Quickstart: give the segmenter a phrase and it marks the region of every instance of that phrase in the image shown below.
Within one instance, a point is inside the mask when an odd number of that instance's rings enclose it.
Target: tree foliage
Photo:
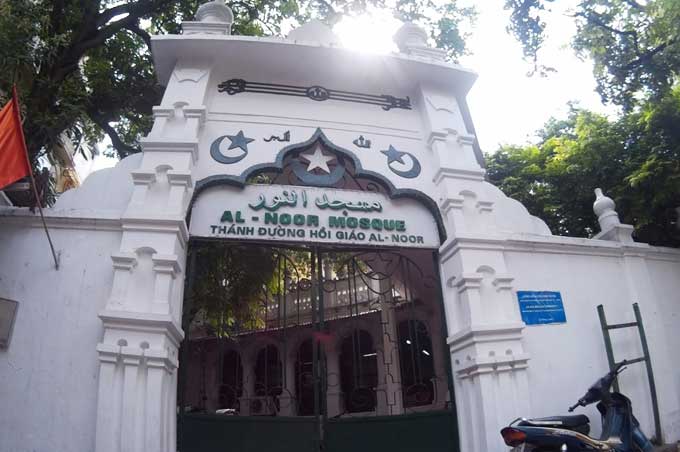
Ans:
[[[212,333],[220,337],[229,336],[232,332],[259,327],[261,322],[262,300],[282,282],[277,281],[276,258],[271,249],[257,246],[241,247],[219,242],[196,242],[192,247],[190,261],[192,266],[185,301],[187,305],[184,310],[183,327],[187,329],[197,314],[201,313],[202,318]]]
[[[628,112],[650,96],[656,99],[664,97],[672,88],[680,71],[680,3],[676,0],[649,0],[644,2],[633,0],[580,0],[572,12],[578,28],[572,46],[579,54],[592,59],[599,93],[604,101],[620,105]],[[540,66],[539,53],[547,31],[544,16],[555,0],[506,0],[506,6],[511,12],[511,22],[508,28],[523,45],[525,55],[536,67]]]
[[[680,88],[676,88],[660,100],[644,102],[637,111],[626,114],[615,120],[610,120],[602,115],[574,108],[566,119],[549,121],[540,133],[541,139],[537,145],[523,146],[505,146],[494,154],[487,156],[488,177],[508,195],[522,202],[532,214],[544,219],[556,235],[589,236],[600,230],[592,208],[595,188],[600,187],[615,201],[622,222],[635,225],[635,239],[657,245],[680,246],[680,231],[677,227],[677,214],[675,209],[680,205],[680,98]]]
[[[130,1],[92,0],[0,0],[0,97],[0,101],[7,101],[13,82],[18,85],[25,119],[24,126],[30,157],[35,168],[40,155],[55,158],[55,150],[65,140],[72,141],[78,148],[91,147],[108,135],[113,145],[111,152],[121,157],[138,151],[138,139],[150,130],[152,107],[160,102],[162,91],[155,78],[149,49],[150,33],[179,33],[182,20],[191,20],[199,4],[199,0],[140,0]],[[455,2],[440,3],[429,0],[400,0],[394,5],[383,0],[235,0],[227,3],[236,14],[232,33],[243,35],[280,35],[285,22],[300,23],[316,17],[333,24],[344,16],[358,14],[370,6],[381,7],[393,6],[396,14],[403,19],[416,21],[427,27],[434,43],[447,50],[452,59],[465,51],[461,22],[472,16],[472,10],[457,7]]]

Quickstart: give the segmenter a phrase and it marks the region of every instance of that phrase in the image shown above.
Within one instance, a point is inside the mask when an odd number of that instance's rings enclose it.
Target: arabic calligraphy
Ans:
[[[280,137],[273,135],[268,138],[264,138],[263,141],[268,142],[274,141],[281,142],[289,142],[290,140],[290,131],[286,131],[285,133],[284,131],[283,137]]]
[[[322,199],[316,198],[315,203],[318,208],[323,209],[329,208],[333,210],[339,210],[344,209],[352,211],[364,211],[368,212],[373,211],[382,212],[382,206],[380,202],[356,201],[355,202],[338,200],[329,201],[327,194],[323,194]]]
[[[276,195],[271,198],[271,202],[268,203],[265,194],[259,194],[257,202],[248,204],[250,208],[257,211],[263,209],[270,212],[273,212],[284,206],[295,207],[298,205],[298,201],[301,201],[301,206],[307,208],[308,200],[306,191],[302,190],[298,196],[298,191],[292,190],[283,190],[281,195]],[[320,209],[342,210],[372,212],[370,211],[382,212],[383,208],[381,203],[377,201],[363,201],[359,200],[353,201],[347,201],[338,199],[330,200],[327,194],[323,194],[321,198],[315,198],[315,205]]]
[[[281,195],[274,195],[270,204],[267,204],[266,198],[263,194],[259,194],[257,204],[248,204],[251,209],[256,210],[264,209],[271,212],[275,211],[284,206],[297,207],[298,195],[295,190],[287,191],[289,190],[284,190]],[[302,203],[303,207],[307,207],[307,196],[305,191],[302,191]]]
[[[371,140],[368,140],[363,137],[363,135],[360,135],[358,139],[353,140],[353,145],[354,143],[357,147],[369,149],[371,148]]]

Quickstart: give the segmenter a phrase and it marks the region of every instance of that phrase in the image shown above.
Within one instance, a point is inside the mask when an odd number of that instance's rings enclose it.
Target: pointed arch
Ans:
[[[320,143],[330,150],[341,155],[352,163],[355,170],[356,179],[362,179],[376,184],[382,188],[390,199],[412,199],[422,204],[433,216],[439,233],[440,243],[445,243],[447,236],[446,231],[441,213],[436,202],[423,192],[413,189],[397,189],[392,182],[380,173],[364,169],[359,158],[351,151],[335,144],[328,139],[321,129],[317,128],[313,135],[307,141],[291,144],[281,149],[273,162],[256,164],[246,169],[239,175],[213,175],[197,181],[189,208],[187,222],[189,222],[193,205],[200,194],[205,190],[212,187],[223,185],[228,185],[241,188],[245,186],[248,180],[260,174],[271,173],[281,174],[284,169],[284,161],[287,156],[310,149],[315,143]]]

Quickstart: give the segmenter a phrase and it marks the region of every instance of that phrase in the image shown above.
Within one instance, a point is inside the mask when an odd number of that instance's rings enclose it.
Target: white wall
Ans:
[[[9,348],[0,353],[0,451],[79,452],[94,449],[98,369],[96,346],[102,333],[102,324],[96,313],[102,309],[110,291],[112,275],[109,254],[119,246],[120,232],[51,228],[53,240],[61,251],[59,271],[55,271],[44,231],[37,227],[0,225],[0,296],[18,301],[19,307]]]
[[[133,188],[129,172],[139,164],[139,156],[123,160],[114,168],[99,171],[88,177],[82,187],[63,194],[53,209],[45,209],[52,239],[59,256],[60,269],[55,269],[47,239],[38,215],[23,208],[0,208],[0,297],[19,301],[19,306],[10,344],[7,350],[0,350],[0,451],[23,452],[78,452],[94,450],[99,362],[96,349],[104,328],[98,316],[110,294],[112,281],[111,254],[119,248],[121,237],[120,217]]]
[[[647,253],[643,263],[648,269],[637,268],[625,259],[623,251],[609,242],[572,239],[572,243],[583,243],[577,247],[539,245],[527,242],[505,252],[506,263],[515,278],[514,285],[515,290],[558,291],[562,294],[567,324],[527,326],[524,331],[525,349],[530,354],[529,371],[532,417],[562,414],[581,396],[593,382],[609,369],[596,306],[603,303],[608,323],[634,322],[632,303],[638,302],[648,338],[660,405],[663,436],[668,442],[680,439],[680,415],[679,411],[680,373],[674,366],[674,353],[680,342],[680,330],[677,326],[680,286],[680,255],[663,249]],[[654,433],[654,428],[650,396],[644,362],[629,366],[619,379],[622,392],[632,399],[634,411],[646,434],[651,437]],[[616,361],[641,357],[642,353],[637,328],[610,331]],[[593,406],[579,411],[589,415],[593,424],[593,434],[600,431],[599,414]],[[634,295],[641,276],[651,280],[651,290]],[[562,243],[569,242],[560,237]]]

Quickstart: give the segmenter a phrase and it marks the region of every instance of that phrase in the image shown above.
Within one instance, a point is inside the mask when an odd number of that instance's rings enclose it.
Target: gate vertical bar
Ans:
[[[312,371],[314,398],[314,415],[316,420],[315,425],[316,439],[315,450],[320,451],[322,443],[321,440],[320,410],[319,379],[318,365],[319,353],[319,339],[318,335],[319,331],[318,314],[319,295],[320,291],[319,281],[319,277],[316,264],[318,248],[314,247],[311,252],[311,283],[310,295],[312,319],[312,326],[314,333],[312,344]]]
[[[640,337],[648,378],[651,396],[654,419],[656,441],[661,444],[662,438],[658,401],[655,382],[652,365],[645,332],[639,308],[638,303],[634,303],[633,308]]]
[[[598,314],[603,335],[608,362],[610,371],[616,367],[610,335],[607,323],[603,305],[599,304],[597,307]],[[613,383],[614,390],[617,392],[620,392],[619,388],[618,379],[615,379]]]
[[[320,441],[323,442],[324,436],[324,428],[327,420],[326,393],[326,362],[325,364],[326,355],[323,349],[320,348],[318,366],[319,364],[320,384],[320,392],[319,390],[321,420],[320,429]],[[318,262],[317,267],[318,268],[317,273],[319,280],[319,315],[318,319],[319,323],[319,330],[322,335],[325,334],[325,321],[324,290],[323,285],[325,281],[326,275],[324,275],[323,262],[323,254],[317,247],[317,258]]]

